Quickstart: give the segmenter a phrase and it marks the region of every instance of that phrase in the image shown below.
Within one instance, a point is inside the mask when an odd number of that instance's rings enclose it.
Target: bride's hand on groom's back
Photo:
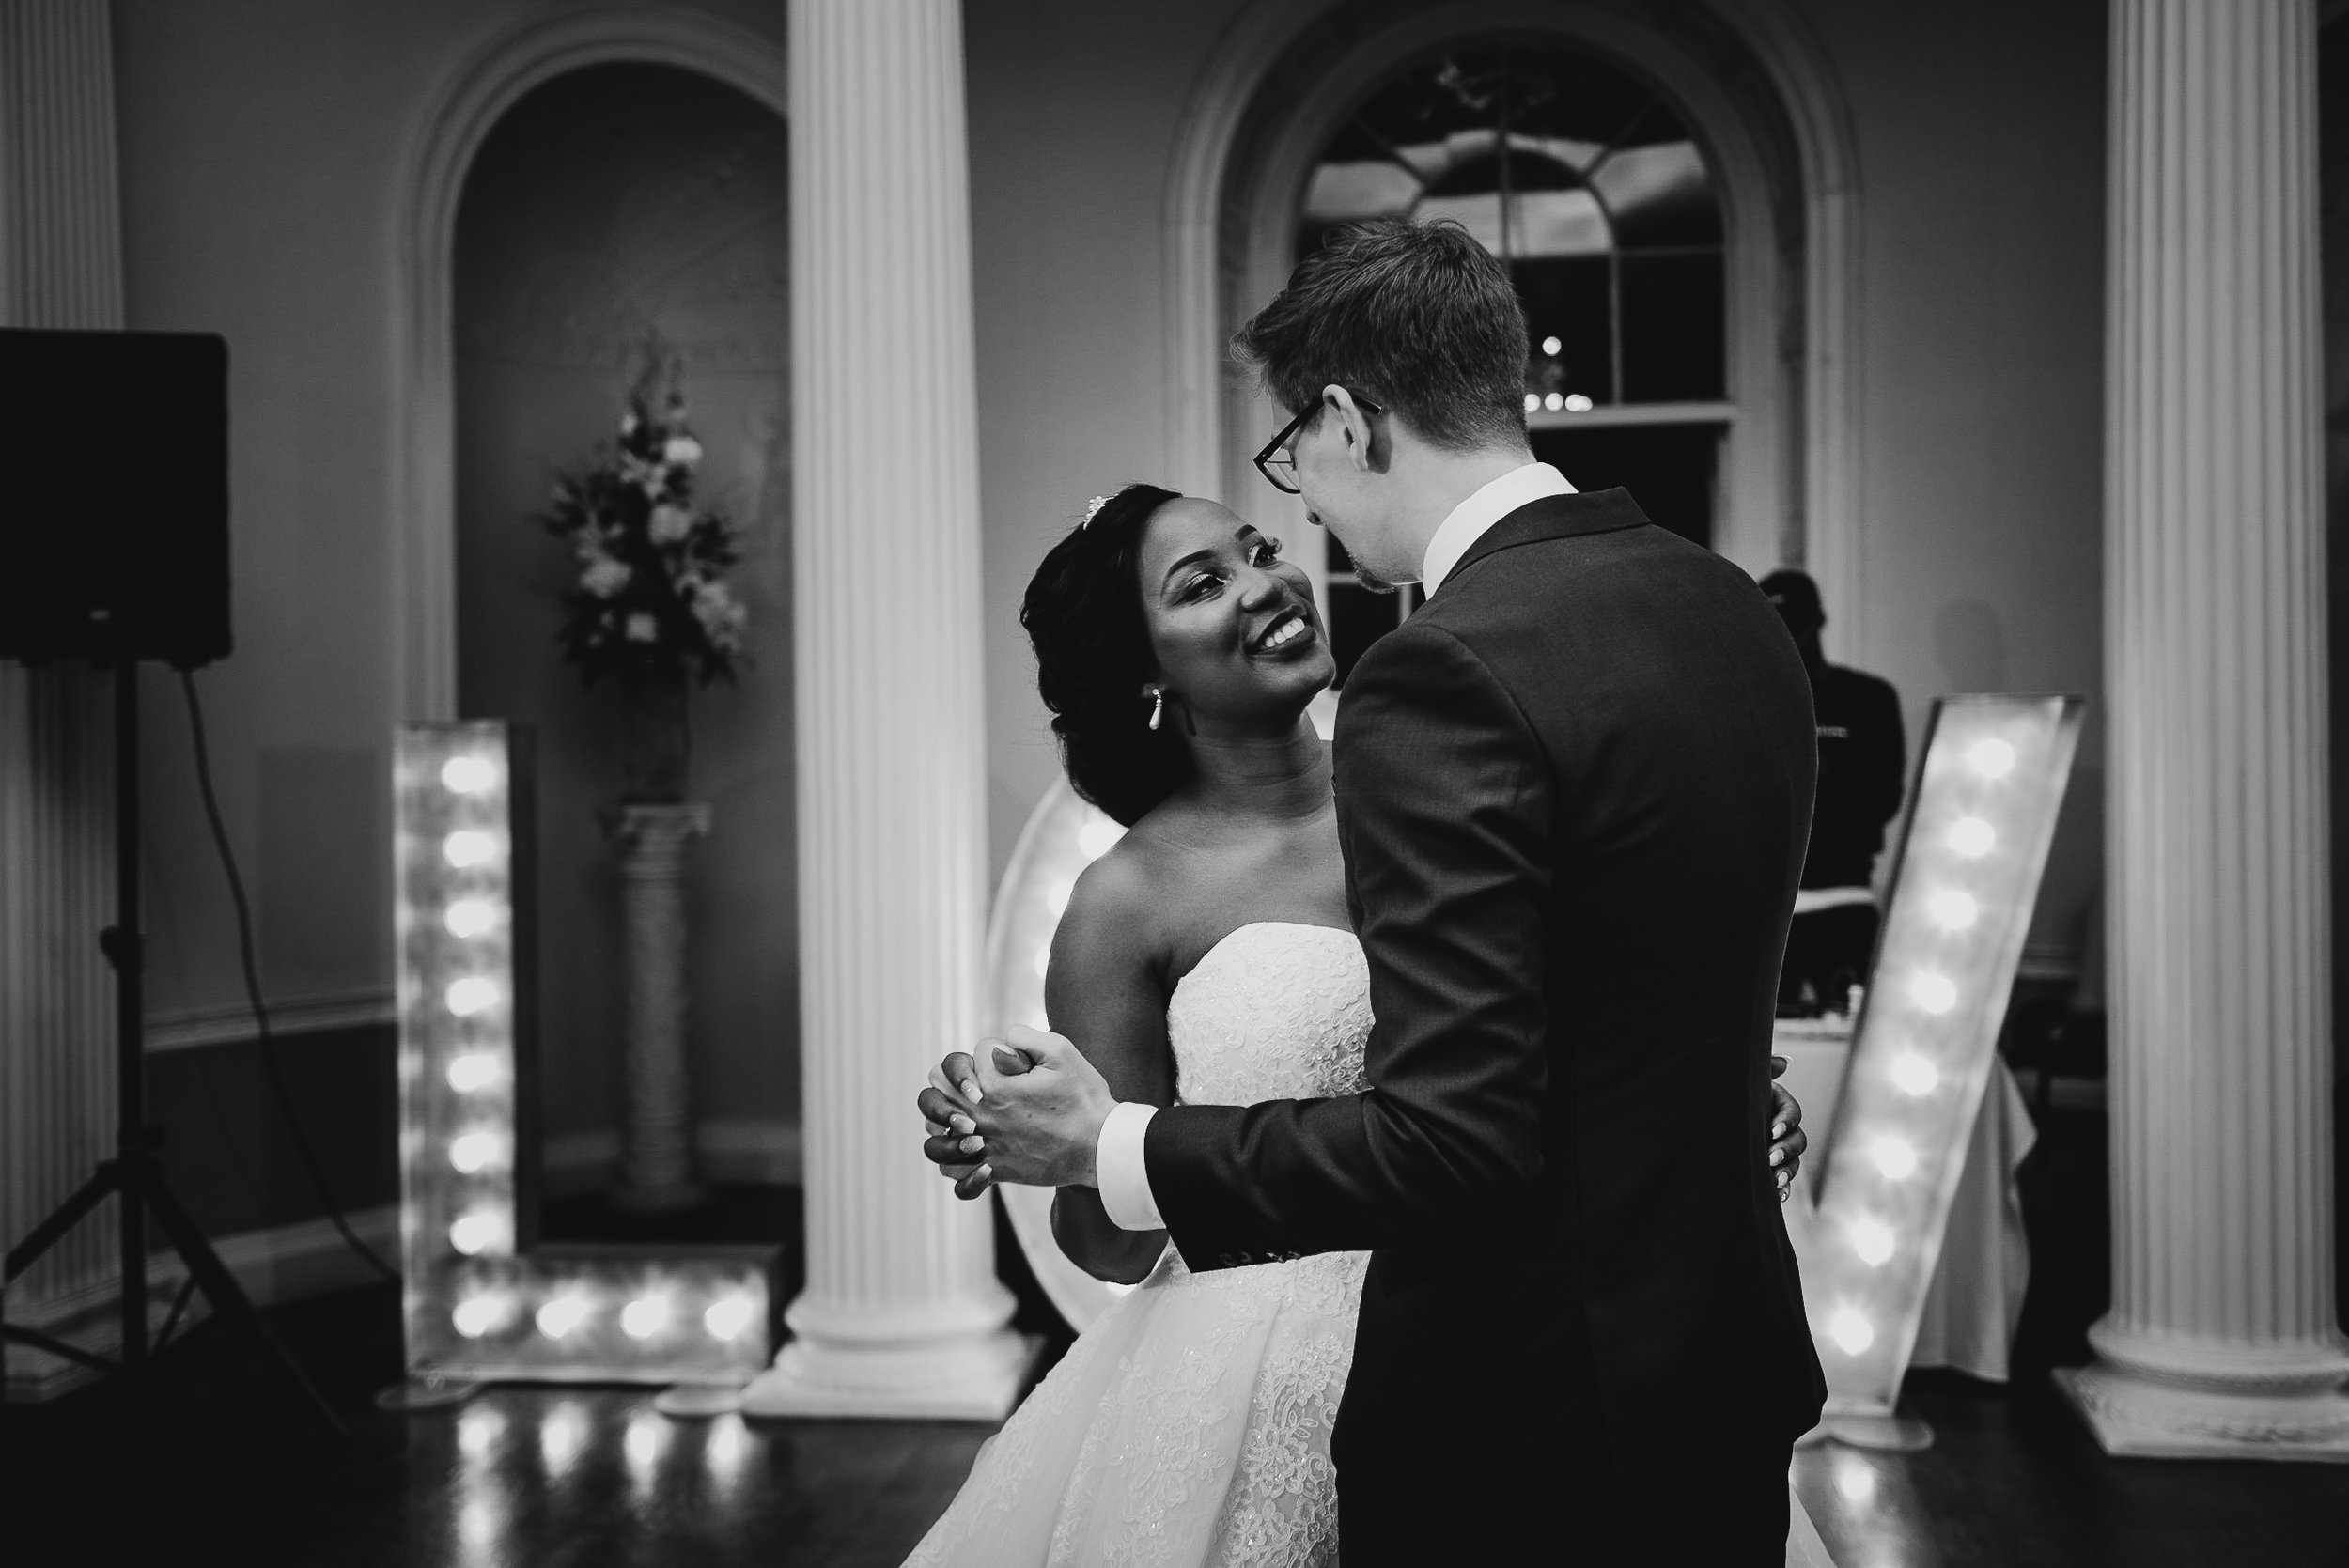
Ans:
[[[1787,1201],[1795,1174],[1798,1170],[1808,1141],[1801,1125],[1802,1110],[1798,1101],[1781,1084],[1773,1081],[1772,1090],[1774,1101],[1768,1159],[1775,1172],[1780,1201]],[[1787,1069],[1788,1058],[1775,1055],[1770,1057],[1772,1079],[1780,1078]]]

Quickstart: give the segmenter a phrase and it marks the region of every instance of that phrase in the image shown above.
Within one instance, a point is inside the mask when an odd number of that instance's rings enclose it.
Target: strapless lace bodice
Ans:
[[[1246,1105],[1267,1100],[1342,1095],[1364,1090],[1363,1051],[1372,1022],[1367,968],[1359,940],[1349,930],[1285,923],[1253,923],[1229,932],[1177,983],[1166,1017],[1180,1101],[1194,1104]]]

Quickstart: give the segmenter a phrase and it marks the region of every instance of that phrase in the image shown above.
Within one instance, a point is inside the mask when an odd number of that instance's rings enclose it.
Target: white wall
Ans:
[[[466,183],[456,240],[459,704],[463,716],[524,720],[537,731],[539,791],[542,1115],[551,1140],[614,1126],[621,1112],[621,897],[616,853],[599,821],[619,787],[619,693],[609,684],[586,690],[553,646],[562,597],[577,581],[570,548],[534,524],[554,473],[580,473],[613,431],[653,329],[680,362],[691,425],[705,446],[694,498],[730,517],[744,558],[727,576],[751,611],[750,659],[738,685],[703,687],[692,696],[692,797],[712,807],[711,834],[692,851],[688,904],[692,1084],[701,1107],[736,1121],[797,1121],[798,985],[789,525],[787,154],[784,123],[762,105],[705,77],[659,65],[604,65],[557,78],[517,102],[485,142]]]
[[[121,0],[117,8],[129,314],[132,325],[223,331],[231,341],[238,657],[208,675],[224,800],[260,906],[265,978],[280,998],[329,997],[387,986],[384,745],[395,713],[393,558],[392,240],[401,156],[440,84],[490,37],[548,8],[513,0]],[[1859,145],[1866,392],[1864,617],[1828,631],[1831,652],[1893,678],[1918,718],[1932,692],[1965,686],[2097,691],[2103,39],[2101,0],[1995,0],[1942,6],[1800,0],[1846,93]],[[1106,8],[1081,0],[972,0],[967,17],[981,418],[991,835],[996,867],[1055,767],[1015,612],[1032,565],[1092,493],[1164,472],[1161,218],[1170,146],[1191,83],[1242,0]],[[154,843],[154,1005],[163,1014],[231,1006],[238,991],[226,908],[196,815],[180,721],[156,703],[148,813]],[[2094,812],[2069,822],[2041,937],[2066,939],[2093,884]],[[708,8],[779,39],[780,3],[713,3]],[[2079,793],[2093,804],[2098,725],[2092,724]]]

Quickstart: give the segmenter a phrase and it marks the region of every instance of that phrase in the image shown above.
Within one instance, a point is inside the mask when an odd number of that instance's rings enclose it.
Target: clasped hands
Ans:
[[[941,1061],[917,1099],[927,1131],[923,1153],[952,1181],[957,1198],[976,1199],[996,1182],[1050,1187],[1097,1185],[1096,1152],[1102,1125],[1116,1103],[1106,1080],[1066,1037],[1017,1024],[1000,1040],[982,1040],[976,1054],[957,1051]],[[1780,1201],[1785,1202],[1808,1144],[1799,1103],[1776,1082],[1767,1161],[1774,1172]],[[1770,1057],[1772,1079],[1785,1073],[1787,1058]]]
[[[943,1058],[917,1100],[928,1133],[923,1151],[952,1180],[957,1197],[974,1200],[993,1183],[1050,1187],[1096,1185],[1096,1150],[1102,1126],[1117,1102],[1106,1080],[1066,1037],[1015,1024],[1001,1040],[982,1040],[975,1053],[957,1052]]]

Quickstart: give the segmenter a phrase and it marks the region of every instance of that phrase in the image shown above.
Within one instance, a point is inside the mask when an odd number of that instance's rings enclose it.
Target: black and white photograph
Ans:
[[[0,1559],[30,1568],[2340,1568],[2349,1561],[2348,763],[2349,708],[2349,0],[0,0]]]

